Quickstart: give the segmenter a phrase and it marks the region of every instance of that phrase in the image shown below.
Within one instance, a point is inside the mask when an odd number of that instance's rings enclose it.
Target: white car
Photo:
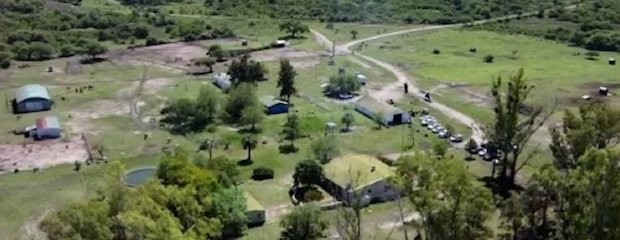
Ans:
[[[480,157],[485,157],[483,156],[487,155],[487,150],[483,148],[481,149],[479,149],[477,153]]]
[[[444,130],[440,132],[439,131],[438,137],[441,138],[448,138],[450,134],[450,133],[445,130]]]
[[[461,134],[457,134],[455,135],[454,135],[450,137],[450,141],[455,143],[459,143],[463,141],[463,136]]]
[[[437,133],[441,132],[445,130],[442,126],[438,126],[436,127],[431,130],[433,133]]]

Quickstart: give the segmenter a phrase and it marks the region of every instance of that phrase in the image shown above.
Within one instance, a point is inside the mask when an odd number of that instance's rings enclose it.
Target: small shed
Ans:
[[[231,76],[226,73],[220,72],[214,75],[214,85],[221,89],[221,90],[226,91],[231,88]]]
[[[57,117],[50,116],[46,116],[37,119],[34,128],[29,131],[29,136],[36,140],[53,139],[61,137],[61,129],[59,121]]]
[[[611,65],[616,65],[616,61],[617,63],[616,59],[612,58],[609,58],[608,63]]]
[[[265,214],[265,210],[263,206],[250,194],[248,192],[244,192],[244,196],[246,200],[246,213],[245,213],[248,219],[248,226],[253,227],[263,225],[266,219]]]
[[[14,113],[24,113],[42,111],[46,111],[51,109],[53,103],[46,88],[44,86],[36,84],[28,84],[30,85],[25,85],[19,88],[15,91],[15,97],[13,101],[13,109]]]
[[[403,124],[410,123],[412,119],[409,113],[391,105],[383,102],[380,102],[369,96],[365,96],[359,100],[355,104],[355,109],[359,112],[372,119],[375,119],[377,115],[380,115],[382,124],[385,126],[390,126]]]
[[[265,112],[268,114],[276,114],[287,113],[289,109],[288,103],[269,95],[260,98],[261,103],[262,103],[265,108]]]
[[[362,74],[356,73],[355,76],[357,81],[362,85],[366,85],[367,81],[367,77],[366,76]]]
[[[609,92],[608,88],[606,87],[600,86],[598,90],[599,95],[606,96],[608,96]]]

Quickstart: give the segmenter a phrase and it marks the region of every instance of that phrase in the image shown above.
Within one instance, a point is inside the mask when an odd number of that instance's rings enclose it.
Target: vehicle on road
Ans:
[[[463,136],[461,134],[458,134],[450,136],[450,141],[454,143],[459,143],[463,141]]]

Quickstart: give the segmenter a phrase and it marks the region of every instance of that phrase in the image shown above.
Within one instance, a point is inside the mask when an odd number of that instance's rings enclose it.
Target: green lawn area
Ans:
[[[308,24],[311,28],[316,30],[325,35],[329,39],[336,42],[338,44],[340,44],[354,40],[351,33],[354,30],[358,32],[357,39],[361,39],[376,35],[381,34],[419,27],[416,25],[394,25],[372,24],[348,23],[333,23],[333,29],[327,29],[327,23],[321,22],[309,22]]]
[[[540,102],[556,98],[563,102],[588,94],[599,85],[616,86],[620,81],[617,77],[620,73],[620,67],[607,65],[607,58],[619,58],[618,53],[602,52],[598,61],[586,60],[584,56],[585,50],[571,47],[545,40],[525,36],[509,35],[483,31],[453,30],[443,30],[413,34],[408,37],[398,36],[369,42],[363,52],[400,66],[412,75],[417,77],[417,83],[424,88],[431,88],[441,83],[450,84],[463,84],[467,87],[483,94],[487,93],[492,79],[497,76],[510,74],[521,68],[525,69],[526,76],[536,88],[533,92],[533,100]],[[487,55],[495,56],[494,63],[484,63],[482,58]],[[470,53],[469,48],[477,48],[477,53]],[[440,50],[441,54],[433,54],[434,49]]]

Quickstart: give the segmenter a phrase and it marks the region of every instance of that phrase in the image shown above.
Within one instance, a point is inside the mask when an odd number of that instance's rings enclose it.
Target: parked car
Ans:
[[[433,133],[438,133],[444,130],[445,130],[442,126],[438,126],[434,128],[431,130]]]
[[[450,137],[450,141],[455,143],[459,143],[463,141],[463,136],[460,134],[455,134],[457,135],[453,135]]]
[[[421,120],[420,123],[421,126],[425,127],[429,125],[429,122],[426,120]]]
[[[477,152],[477,154],[481,157],[485,157],[483,156],[487,155],[487,150],[484,148],[479,148]]]
[[[450,133],[444,130],[444,131],[439,132],[438,137],[444,139],[449,137],[450,135]]]

